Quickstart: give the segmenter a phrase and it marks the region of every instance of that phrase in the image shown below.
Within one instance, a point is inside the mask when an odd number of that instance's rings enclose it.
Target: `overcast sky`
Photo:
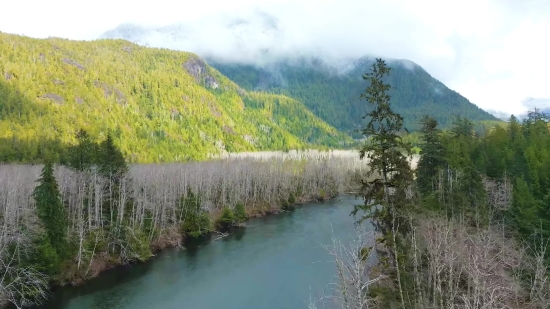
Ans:
[[[550,99],[550,1],[546,0],[375,0],[291,0],[172,1],[166,0],[144,1],[101,0],[87,1],[85,5],[70,0],[14,0],[3,3],[0,21],[0,31],[38,37],[54,36],[75,39],[94,39],[123,23],[135,23],[147,27],[180,24],[190,26],[192,33],[176,43],[165,42],[158,43],[199,53],[210,52],[224,56],[246,55],[248,60],[257,54],[241,52],[243,48],[257,51],[266,47],[273,53],[309,52],[338,57],[358,57],[366,54],[412,60],[425,68],[428,72],[484,109],[519,114],[527,109],[521,102],[528,97]],[[228,32],[228,26],[236,17],[252,21],[248,26],[236,25]],[[240,45],[234,44],[236,32],[241,34]]]

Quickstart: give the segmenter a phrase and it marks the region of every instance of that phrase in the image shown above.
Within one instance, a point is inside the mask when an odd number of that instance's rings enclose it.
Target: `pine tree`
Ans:
[[[46,231],[47,237],[52,246],[60,257],[62,257],[66,254],[67,244],[66,234],[67,228],[67,220],[64,207],[62,203],[61,196],[59,192],[58,185],[53,173],[53,163],[46,163],[42,171],[41,178],[38,179],[39,185],[34,189],[33,196],[36,203],[37,213],[40,220]]]
[[[96,163],[96,157],[98,150],[97,144],[94,144],[91,140],[87,132],[81,129],[77,132],[76,137],[78,144],[73,146],[69,147],[69,166],[79,171],[82,171],[90,169],[92,165]]]
[[[235,216],[232,210],[228,207],[223,207],[221,215],[217,222],[218,228],[225,229],[226,229],[233,225],[235,221]]]
[[[178,211],[182,221],[182,230],[184,234],[195,238],[207,234],[211,228],[211,222],[207,211],[202,208],[200,194],[196,194],[188,187],[186,196],[184,196],[179,200]]]
[[[437,127],[438,124],[436,119],[426,116],[421,120],[422,128],[421,130],[423,142],[421,156],[417,168],[417,180],[419,191],[424,195],[428,194],[436,190],[437,177],[440,169],[444,167],[446,161],[445,158],[445,150],[442,144],[439,136],[441,132]]]
[[[400,248],[398,234],[404,234],[404,228],[407,224],[407,209],[410,204],[407,192],[413,179],[413,174],[407,158],[411,151],[411,145],[403,141],[400,134],[403,130],[403,118],[391,109],[389,91],[391,87],[384,82],[384,77],[390,73],[390,69],[382,59],[377,59],[372,66],[371,71],[363,76],[370,84],[361,98],[365,99],[375,108],[362,118],[370,118],[367,125],[361,132],[369,139],[360,152],[360,158],[366,157],[369,161],[370,169],[367,175],[369,179],[362,182],[362,188],[364,204],[356,206],[353,212],[354,216],[360,209],[366,213],[361,219],[371,218],[376,227],[383,235],[381,241],[385,243],[390,257],[392,277],[396,282],[398,288],[401,307],[405,308],[405,303],[401,273],[398,256],[403,252],[397,252]]]
[[[117,179],[127,172],[128,168],[124,157],[122,153],[116,146],[110,134],[108,134],[106,139],[100,144],[99,165],[99,169],[100,173],[106,177],[109,177]]]
[[[239,224],[240,224],[244,223],[247,219],[247,215],[245,207],[246,206],[242,203],[237,203],[237,204],[235,207],[235,211],[234,211],[236,223]]]

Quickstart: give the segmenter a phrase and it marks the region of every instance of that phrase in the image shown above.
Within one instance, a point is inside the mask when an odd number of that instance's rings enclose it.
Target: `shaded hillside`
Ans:
[[[337,129],[350,133],[365,123],[362,117],[367,112],[368,104],[358,98],[368,85],[361,76],[368,71],[371,63],[366,57],[355,62],[342,74],[343,68],[333,68],[319,60],[312,59],[286,60],[273,63],[260,68],[255,66],[221,62],[209,58],[208,63],[247,90],[258,90],[287,95],[301,101],[318,116]],[[421,67],[407,60],[389,61],[392,71],[388,81],[393,87],[391,93],[393,108],[404,116],[407,127],[412,130],[420,129],[418,122],[426,113],[434,116],[444,128],[451,125],[455,115],[468,118],[474,121],[485,120],[497,120],[497,118],[479,108],[460,95],[432,77]]]
[[[245,91],[191,53],[143,47],[121,40],[101,40],[90,42],[71,41],[53,38],[44,40],[0,33],[0,139],[18,147],[10,147],[4,142],[0,147],[10,154],[5,160],[21,157],[32,157],[43,148],[38,145],[47,140],[55,140],[59,145],[73,143],[75,131],[85,128],[95,140],[100,140],[110,131],[124,153],[134,162],[175,161],[206,158],[210,154],[226,151],[270,150],[318,146],[341,146],[351,140],[315,116],[299,101],[280,95],[273,95]],[[22,147],[31,154],[15,153]]]

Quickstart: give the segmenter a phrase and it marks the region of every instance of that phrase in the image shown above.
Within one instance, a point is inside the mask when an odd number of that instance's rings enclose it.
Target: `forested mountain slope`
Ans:
[[[363,124],[362,116],[366,114],[368,105],[358,98],[368,85],[361,77],[373,62],[368,58],[363,58],[353,62],[346,68],[331,66],[321,60],[304,58],[282,60],[260,67],[256,66],[223,62],[215,59],[208,59],[209,64],[247,90],[258,90],[287,95],[302,101],[311,111],[334,127],[350,134]],[[434,78],[419,66],[408,60],[393,60],[388,62],[392,70],[388,80],[391,85],[392,108],[405,118],[406,127],[412,130],[420,129],[419,120],[426,114],[434,116],[443,127],[449,127],[457,115],[474,121],[487,120],[498,120],[494,116],[482,110],[462,96]]]
[[[240,151],[297,148],[318,145],[338,147],[352,140],[313,115],[300,101],[280,95],[272,95],[244,90],[191,53],[144,47],[122,40],[74,41],[54,38],[38,39],[0,33],[0,161],[27,161],[46,156],[59,159],[64,145],[74,143],[75,132],[82,128],[88,131],[93,139],[100,141],[109,131],[128,159],[134,162],[178,161],[189,159],[204,159],[207,155],[223,151]]]

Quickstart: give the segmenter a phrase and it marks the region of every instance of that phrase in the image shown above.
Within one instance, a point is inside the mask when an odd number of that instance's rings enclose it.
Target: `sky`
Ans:
[[[186,1],[98,0],[83,2],[64,0],[16,0],[3,3],[0,31],[42,38],[51,36],[82,40],[98,39],[106,32],[122,24],[132,23],[144,27],[167,27],[175,35],[171,37],[156,37],[149,32],[146,39],[150,44],[224,57],[228,59],[252,62],[261,61],[267,49],[271,55],[313,54],[333,59],[353,58],[366,55],[413,60],[432,75],[482,108],[505,115],[524,113],[534,101],[550,105],[550,72],[550,0],[464,0],[460,1],[422,0],[240,0]],[[529,98],[536,98],[530,103],[522,103]]]

